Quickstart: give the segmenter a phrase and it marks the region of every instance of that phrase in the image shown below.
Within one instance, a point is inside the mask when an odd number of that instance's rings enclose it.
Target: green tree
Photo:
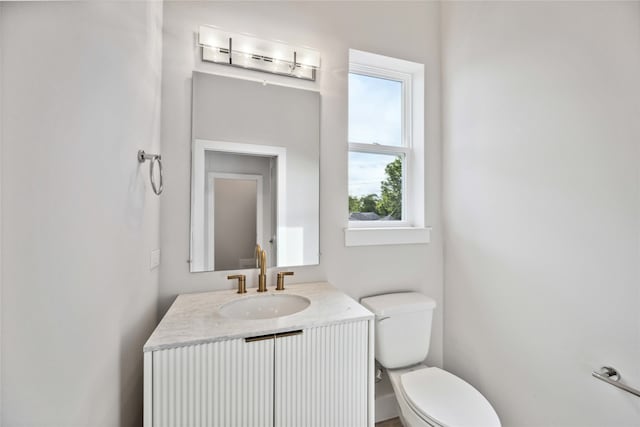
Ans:
[[[354,196],[349,196],[349,212],[371,212],[375,213],[381,217],[390,216],[394,219],[399,220],[402,218],[402,159],[399,157],[385,166],[385,178],[381,183],[381,196],[374,194],[370,194],[362,197]]]
[[[360,198],[356,196],[349,196],[349,211],[350,213],[355,212],[361,212],[361,206],[362,206]]]
[[[379,196],[375,194],[370,194],[360,198],[360,205],[361,209],[360,212],[373,212],[377,213],[377,207],[380,201]]]
[[[378,202],[377,207],[377,213],[382,216],[388,215],[399,221],[402,217],[402,159],[399,157],[385,167],[385,171],[386,179],[381,182],[381,197]]]

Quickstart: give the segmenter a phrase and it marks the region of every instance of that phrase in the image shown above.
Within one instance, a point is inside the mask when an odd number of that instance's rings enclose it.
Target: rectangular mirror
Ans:
[[[266,250],[268,267],[283,267],[319,264],[319,110],[320,96],[317,92],[203,73],[193,72],[191,223],[191,272],[235,270],[255,267],[255,249],[257,244]]]

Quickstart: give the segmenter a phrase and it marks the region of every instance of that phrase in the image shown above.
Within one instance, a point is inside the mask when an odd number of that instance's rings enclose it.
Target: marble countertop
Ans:
[[[310,300],[310,305],[300,312],[277,318],[250,320],[225,318],[219,314],[219,309],[222,305],[235,300],[259,295],[254,288],[249,288],[245,294],[237,294],[235,289],[222,291],[179,295],[143,347],[145,352],[230,339],[249,337],[357,320],[372,319],[373,314],[350,297],[330,284],[325,282],[286,285],[285,291],[276,291],[272,288],[262,295],[271,294],[290,294],[303,296]]]

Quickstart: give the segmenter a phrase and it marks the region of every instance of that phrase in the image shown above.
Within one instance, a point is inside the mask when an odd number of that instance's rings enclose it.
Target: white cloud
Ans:
[[[353,152],[349,152],[349,195],[358,197],[370,194],[381,194],[381,183],[385,178],[385,167],[396,159],[398,156]]]

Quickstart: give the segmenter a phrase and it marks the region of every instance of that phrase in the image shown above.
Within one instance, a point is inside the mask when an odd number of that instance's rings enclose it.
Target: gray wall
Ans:
[[[640,399],[590,377],[591,371],[607,363],[621,370],[625,382],[640,386],[640,291],[640,180],[640,2],[518,2],[452,3],[443,4],[444,185],[446,230],[445,251],[445,367],[473,383],[493,402],[505,426],[637,426],[640,419]]]
[[[2,424],[6,426],[141,426],[142,400],[142,346],[157,321],[158,270],[150,271],[150,251],[159,246],[159,199],[152,194],[148,180],[148,164],[137,165],[136,150],[159,151],[160,112],[162,3],[81,3],[3,3],[1,20],[2,78],[2,238]]]
[[[205,155],[205,177],[211,172],[228,173],[236,173],[262,176],[262,216],[263,220],[262,247],[267,253],[268,265],[274,265],[275,258],[269,240],[273,234],[272,219],[272,195],[270,183],[271,175],[271,159],[267,157],[251,156],[228,153],[207,151]],[[246,224],[251,217],[255,226],[256,212],[241,212],[236,205],[233,210],[237,211],[235,219],[229,216],[228,220],[234,220],[230,227],[235,230],[242,224]],[[214,239],[216,247],[215,256],[216,262],[222,258],[226,260],[222,265],[228,265],[233,258],[237,267],[239,259],[236,255],[231,258],[217,250],[219,243],[218,239]],[[233,245],[235,249],[230,252],[238,253],[243,245],[237,246],[231,238],[226,238],[221,240],[224,245]],[[256,234],[251,239],[251,250],[245,258],[255,257]],[[208,204],[205,204],[205,219],[214,213],[209,212]],[[204,228],[208,234],[208,220]],[[207,242],[207,247],[211,247],[211,242]],[[214,209],[217,213],[219,204]],[[247,196],[243,199],[246,203]],[[217,216],[214,221],[218,222]],[[213,227],[219,230],[219,227]]]
[[[280,2],[166,2],[164,10],[162,132],[162,148],[167,174],[171,179],[166,188],[161,207],[161,243],[163,254],[160,290],[160,316],[164,313],[177,294],[191,292],[229,289],[233,286],[221,272],[190,274],[187,262],[189,255],[191,105],[191,76],[193,70],[224,73],[268,80],[310,89],[319,89],[321,94],[320,189],[320,207],[321,257],[319,266],[294,268],[296,282],[327,280],[354,297],[394,290],[418,290],[434,297],[440,304],[434,320],[432,347],[428,362],[438,365],[442,364],[442,243],[440,189],[439,4],[418,2],[304,2],[294,4]],[[431,245],[361,247],[344,247],[344,230],[347,225],[348,208],[347,189],[347,77],[349,47],[426,64],[426,224],[434,227]],[[201,24],[210,24],[238,32],[249,32],[266,39],[286,40],[289,44],[313,46],[320,51],[322,60],[318,81],[314,83],[231,68],[221,65],[200,63],[193,36]],[[255,272],[248,276],[248,287],[254,287],[257,282]],[[273,286],[273,271],[269,275],[269,286]]]
[[[215,245],[215,266],[217,270],[224,270],[237,269],[241,259],[254,258],[256,247],[257,180],[227,180],[221,179],[216,182],[214,195],[215,199],[215,230],[216,234]]]

